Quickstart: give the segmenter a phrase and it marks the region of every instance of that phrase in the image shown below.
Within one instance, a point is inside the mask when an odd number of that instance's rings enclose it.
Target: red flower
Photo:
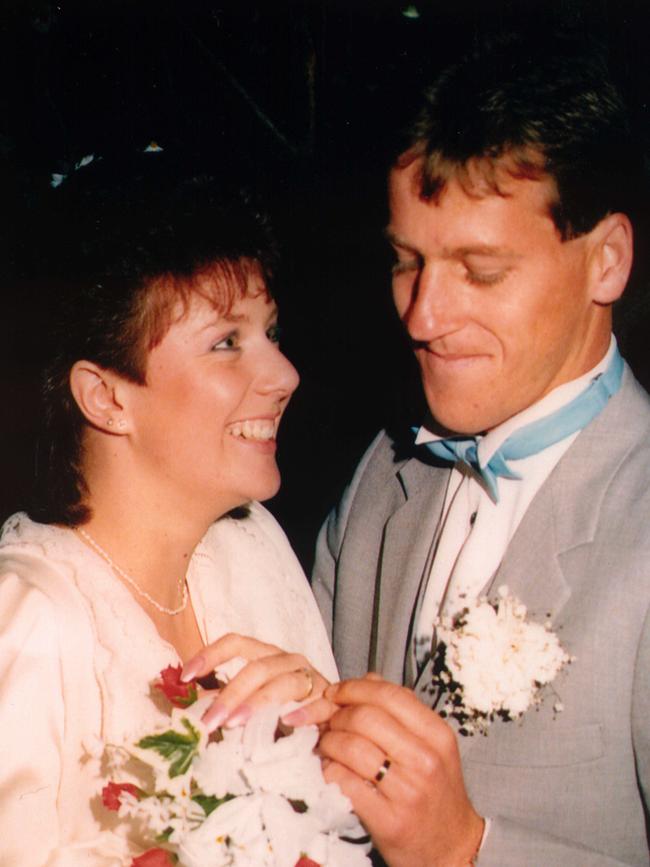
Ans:
[[[303,855],[298,861],[294,867],[322,867],[318,863],[307,857]]]
[[[166,850],[159,848],[154,848],[147,851],[140,856],[133,859],[131,863],[131,867],[174,867],[175,863],[170,853]]]
[[[112,811],[118,811],[121,803],[119,798],[123,792],[128,792],[138,798],[141,796],[142,792],[138,787],[130,783],[119,783],[110,782],[102,789],[102,800],[105,807]]]
[[[183,668],[180,665],[175,667],[169,666],[160,672],[161,679],[154,682],[154,688],[161,690],[173,706],[184,708],[194,703],[197,699],[197,691],[195,681],[190,681],[186,683],[181,682],[180,677]]]

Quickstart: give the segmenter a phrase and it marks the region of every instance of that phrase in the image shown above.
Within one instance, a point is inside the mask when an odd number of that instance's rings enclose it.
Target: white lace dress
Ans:
[[[120,867],[131,863],[130,844],[110,829],[114,816],[102,808],[99,796],[102,787],[101,744],[125,742],[161,718],[150,696],[150,682],[164,666],[179,663],[175,649],[159,637],[156,627],[109,567],[70,530],[34,523],[21,513],[6,521],[0,542],[0,866],[12,867]],[[282,530],[262,506],[255,503],[246,519],[223,518],[212,526],[195,552],[188,573],[190,597],[204,642],[210,642],[232,630],[304,654],[329,680],[338,677],[326,633],[307,582]]]

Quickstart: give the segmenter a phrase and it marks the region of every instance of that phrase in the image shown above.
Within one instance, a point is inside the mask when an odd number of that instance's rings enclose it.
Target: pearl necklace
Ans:
[[[169,615],[174,616],[179,614],[185,610],[188,600],[188,590],[185,576],[178,579],[178,588],[182,595],[182,600],[180,605],[174,609],[167,608],[159,603],[137,584],[135,580],[115,563],[107,552],[96,542],[94,538],[81,527],[76,527],[75,529],[118,575],[124,579],[139,595],[145,599],[160,612]]]

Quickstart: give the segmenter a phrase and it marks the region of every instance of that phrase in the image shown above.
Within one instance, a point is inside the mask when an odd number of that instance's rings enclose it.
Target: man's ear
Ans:
[[[633,259],[633,230],[629,218],[620,212],[606,216],[592,231],[593,243],[591,266],[592,288],[592,300],[600,304],[610,304],[620,298],[628,281]]]
[[[128,424],[120,396],[120,385],[122,381],[118,374],[89,361],[82,360],[75,362],[70,372],[69,379],[71,392],[80,410],[89,423],[99,429],[110,433],[123,434],[128,432]]]

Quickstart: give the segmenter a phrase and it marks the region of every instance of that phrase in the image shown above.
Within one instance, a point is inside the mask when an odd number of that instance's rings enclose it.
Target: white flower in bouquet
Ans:
[[[181,683],[179,669],[166,669],[158,686],[175,705],[167,726],[141,737],[134,745],[122,745],[114,753],[137,759],[154,783],[151,793],[131,783],[109,783],[103,790],[104,804],[137,828],[138,834],[150,838],[154,847],[132,862],[132,867],[147,863],[188,867],[349,867],[369,867],[367,838],[348,801],[335,784],[325,783],[319,758],[314,753],[319,731],[314,725],[285,731],[278,721],[288,708],[266,707],[254,714],[244,725],[210,735],[200,719],[212,699],[209,695],[197,699],[197,689]]]

